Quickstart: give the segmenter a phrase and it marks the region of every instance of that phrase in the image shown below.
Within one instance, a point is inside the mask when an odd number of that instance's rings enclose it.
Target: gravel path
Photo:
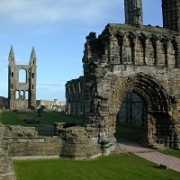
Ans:
[[[136,155],[146,159],[157,164],[165,166],[167,168],[173,169],[174,170],[180,172],[180,159],[178,158],[167,155],[165,155],[159,152],[146,152],[144,153],[135,153]]]
[[[146,159],[150,161],[160,165],[164,167],[165,168],[173,169],[174,170],[180,172],[180,159],[175,157],[163,154],[153,149],[146,148],[142,147],[137,144],[133,143],[118,143],[118,145],[122,152],[124,151],[128,152],[133,153],[136,155]]]

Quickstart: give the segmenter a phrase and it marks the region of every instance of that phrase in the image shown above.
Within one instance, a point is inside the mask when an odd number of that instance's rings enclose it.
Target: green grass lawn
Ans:
[[[173,156],[180,158],[180,150],[171,149],[167,149],[159,152],[161,152],[161,153]]]
[[[52,160],[38,160],[18,161],[14,161],[15,172],[17,176],[17,180],[52,180],[56,179],[65,180],[87,180],[91,179],[102,180],[108,179],[113,180],[137,180],[152,180],[156,179],[165,180],[175,180],[180,179],[180,173],[170,170],[166,170],[162,169],[157,165],[143,159],[132,154],[123,154],[121,155],[117,155],[105,156],[98,158],[94,160],[78,161],[64,159]],[[36,112],[28,110],[26,114],[20,114],[16,115],[16,113],[9,111],[3,111],[0,115],[0,121],[4,124],[15,125],[32,126],[32,124],[26,124],[22,119],[31,119],[33,118],[39,120],[41,124],[52,125],[56,122],[75,122],[78,124],[82,123],[82,117],[73,117],[69,116],[56,112],[45,112],[40,116],[36,116]],[[124,124],[117,124],[116,131],[115,135],[118,141],[126,141],[135,142],[139,143],[141,139],[145,136],[146,132],[144,128],[135,126],[131,126]],[[180,158],[180,151],[174,150],[167,150],[162,152],[168,154],[169,154]]]
[[[37,112],[33,111],[26,111],[26,113],[24,114],[16,114],[15,112],[9,111],[2,111],[4,112],[0,113],[0,121],[2,124],[9,125],[16,125],[29,126],[33,126],[33,124],[28,124],[22,119],[36,119],[40,121],[40,124],[47,125],[53,125],[55,121],[56,122],[65,122],[69,123],[74,122],[78,124],[81,124],[82,122],[82,118],[80,117],[76,117],[68,116],[58,112],[43,112],[41,116],[37,116]]]
[[[170,170],[161,169],[158,165],[154,164],[132,154],[123,154],[121,155],[117,155],[105,156],[92,160],[79,161],[63,159],[53,160],[38,160],[18,161],[14,161],[14,165],[16,173],[17,180],[107,180],[151,180],[176,180],[180,179],[180,173]]]
[[[141,143],[139,142],[143,139],[142,138],[146,136],[146,132],[147,133],[145,128],[143,127],[136,126],[134,125],[130,125],[122,123],[117,123],[116,127],[116,131],[115,136],[118,142],[119,141],[128,141],[132,142]]]

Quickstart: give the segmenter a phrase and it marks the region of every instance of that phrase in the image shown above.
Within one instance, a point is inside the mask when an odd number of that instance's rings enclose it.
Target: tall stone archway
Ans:
[[[164,88],[152,77],[143,73],[137,73],[137,74],[129,76],[125,78],[118,77],[113,81],[108,102],[109,111],[109,115],[108,119],[112,122],[115,122],[116,117],[118,112],[125,97],[127,92],[134,92],[142,98],[145,103],[147,111],[147,122],[145,123],[147,127],[147,134],[144,138],[146,145],[151,145],[156,146],[157,142],[164,144],[167,144],[171,143],[173,136],[173,119],[170,114],[171,106],[171,101]],[[116,123],[112,123],[112,127],[109,127],[111,132],[115,131],[115,124]]]

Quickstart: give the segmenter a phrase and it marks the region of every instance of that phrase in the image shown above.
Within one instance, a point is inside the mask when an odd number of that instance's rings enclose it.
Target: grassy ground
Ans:
[[[119,141],[128,141],[133,142],[140,143],[140,142],[143,138],[144,137],[145,137],[147,133],[145,128],[137,126],[124,124],[122,123],[117,123],[115,136],[118,142]]]
[[[132,154],[124,154],[120,155],[103,157],[93,160],[83,161],[66,160],[64,159],[52,160],[42,160],[20,161],[14,161],[14,165],[17,177],[17,180],[50,180],[54,179],[69,180],[86,180],[93,179],[102,180],[106,179],[117,180],[137,180],[135,179],[142,180],[146,179],[147,180],[158,179],[165,180],[169,179],[173,180],[180,179],[180,173],[175,172],[171,170],[167,170],[161,169],[158,165],[154,164]],[[33,118],[39,120],[41,124],[51,125],[55,122],[75,122],[80,125],[82,122],[81,118],[67,116],[60,113],[54,112],[47,112],[42,114],[42,116],[36,116],[36,112],[32,111],[29,111],[25,114],[17,114],[13,112],[4,111],[3,113],[0,113],[0,121],[4,124],[16,125],[33,126],[30,124],[26,124],[22,119],[31,119]],[[133,126],[129,126],[125,124],[117,124],[116,133],[115,135],[118,141],[128,141],[135,142],[139,143],[141,139],[145,136],[146,132],[145,128]],[[174,150],[167,150],[162,152],[168,154],[169,154],[180,158],[180,151]]]
[[[140,143],[141,139],[146,136],[146,132],[147,133],[145,128],[136,126],[130,125],[119,123],[118,123],[116,127],[116,131],[115,136],[118,142],[126,141],[127,143],[127,141],[132,142]],[[167,150],[160,151],[161,153],[174,156],[180,158],[180,150],[169,149],[165,149]]]
[[[33,126],[33,124],[28,124],[24,121],[22,120],[27,119],[35,119],[41,122],[40,123],[40,124],[47,125],[53,125],[55,121],[56,122],[67,122],[69,123],[74,122],[78,124],[80,124],[82,123],[82,119],[79,117],[74,117],[68,116],[58,112],[44,112],[40,115],[42,116],[37,116],[37,112],[33,111],[26,111],[26,113],[20,113],[18,114],[14,112],[10,111],[2,111],[4,112],[0,113],[0,122],[6,125],[16,125],[29,126]]]
[[[161,152],[161,153],[173,156],[180,158],[180,150],[171,149],[167,149],[159,152]]]
[[[118,155],[104,156],[94,160],[78,161],[61,159],[57,160],[42,160],[20,161],[14,161],[14,165],[17,177],[17,180],[50,180],[54,179],[67,180],[103,180],[107,179],[114,180],[151,180],[156,179],[165,180],[169,179],[170,180],[176,180],[180,178],[180,173],[170,170],[161,169],[158,165],[154,164],[132,154],[121,154],[123,155]]]

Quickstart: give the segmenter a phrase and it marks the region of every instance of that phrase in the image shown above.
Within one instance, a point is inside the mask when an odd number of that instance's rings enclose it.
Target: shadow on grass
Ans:
[[[146,128],[138,126],[125,124],[123,123],[117,123],[116,128],[115,139],[116,137],[117,142],[134,142],[139,144],[144,137],[146,137],[147,132]]]

